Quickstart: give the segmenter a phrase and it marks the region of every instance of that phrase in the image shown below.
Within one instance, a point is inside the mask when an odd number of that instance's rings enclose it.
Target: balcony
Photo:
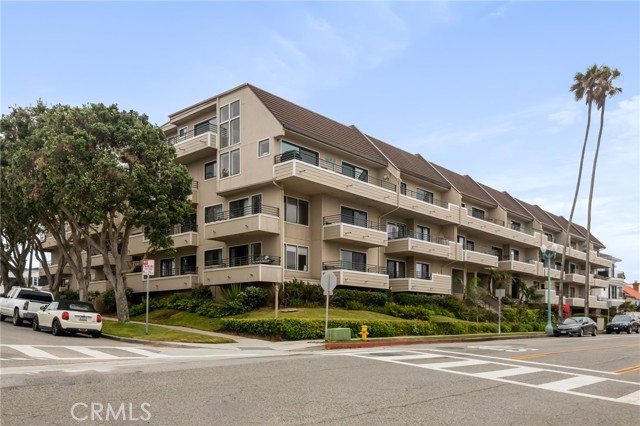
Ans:
[[[176,162],[184,164],[191,162],[201,157],[215,155],[217,148],[217,126],[210,123],[208,128],[189,131],[182,135],[176,135],[166,139],[167,143],[175,147],[176,153]]]
[[[557,279],[557,280],[561,279],[561,272],[560,270],[553,267],[551,269],[551,278],[553,279]],[[543,267],[543,272],[542,276],[547,277],[549,276],[548,268],[547,267]]]
[[[401,209],[415,214],[427,216],[431,218],[440,219],[441,222],[448,223],[456,223],[458,220],[458,207],[432,197],[428,195],[420,194],[410,190],[406,190],[400,197],[399,204]]]
[[[578,270],[574,271],[575,272],[565,274],[565,279],[564,281],[568,283],[572,283],[585,284],[585,277],[584,273],[587,271]]]
[[[572,307],[584,307],[585,305],[585,300],[584,298],[572,297],[565,297],[564,299],[564,303],[565,303]]]
[[[608,302],[605,300],[601,300],[596,296],[589,296],[589,304],[590,308],[599,309],[608,309]]]
[[[281,233],[279,214],[279,208],[265,205],[259,205],[225,211],[215,215],[211,218],[205,218],[205,238],[212,240],[227,241],[246,236],[258,237],[268,235],[276,235]]]
[[[472,263],[483,266],[495,268],[499,267],[499,259],[490,249],[480,250],[475,250],[466,249],[462,251],[462,260],[466,262]]]
[[[199,280],[197,269],[193,268],[180,271],[175,270],[169,271],[163,271],[165,276],[153,276],[149,278],[149,291],[154,292],[184,290],[192,289],[198,286]],[[126,283],[127,287],[132,289],[136,293],[141,293],[146,292],[147,277],[143,277],[141,272],[126,274]],[[106,280],[94,281],[89,286],[91,291],[111,288]]]
[[[389,289],[389,277],[385,272],[385,268],[375,265],[367,265],[359,263],[355,263],[346,261],[331,261],[322,263],[323,270],[330,270],[334,272],[336,276],[338,285],[353,287],[384,289]]]
[[[466,208],[462,208],[464,214],[460,214],[460,225],[471,229],[488,233],[500,238],[503,241],[511,243],[517,241],[532,247],[539,247],[540,243],[540,237],[538,233],[526,226],[511,225],[507,227],[504,221],[487,217],[483,214],[474,212],[471,215]]]
[[[282,270],[279,256],[264,255],[256,257],[238,257],[227,259],[222,259],[205,265],[203,280],[203,285],[222,285],[236,283],[263,282],[282,282]]]
[[[604,288],[608,288],[609,286],[609,281],[607,280],[595,277],[595,278],[592,279],[591,286],[593,287]]]
[[[548,295],[548,290],[546,289],[540,289],[536,290],[536,294],[538,294],[542,296],[541,301],[541,303],[548,303],[549,300]],[[555,290],[550,290],[550,302],[553,304],[558,304],[559,302],[558,297],[556,294]]]
[[[396,233],[389,233],[387,246],[385,252],[387,254],[395,254],[404,256],[415,255],[417,254],[440,259],[454,259],[455,250],[453,249],[454,243],[444,239],[429,236],[419,235],[414,235],[413,232],[404,232],[400,234]]]
[[[181,225],[175,225],[170,227],[165,231],[167,235],[171,235],[173,240],[175,249],[187,247],[197,247],[199,244],[199,238],[196,224],[183,224]]]
[[[543,276],[543,272],[545,269],[540,261],[531,259],[527,262],[508,258],[507,259],[500,261],[498,265],[498,270],[511,272],[514,273],[519,273],[537,276]]]
[[[370,221],[357,219],[352,216],[341,214],[323,217],[323,240],[356,245],[362,247],[379,247],[387,245],[387,236],[386,232],[380,230],[380,226],[376,223]]]
[[[597,252],[592,250],[590,253],[590,263],[598,267],[607,268],[611,268],[613,264],[613,262],[607,258],[603,257],[598,253]]]
[[[55,263],[57,264],[49,264],[48,267],[51,274],[54,275],[58,272],[59,266],[59,264]],[[63,275],[72,275],[72,270],[71,268],[68,264],[64,266],[63,271]],[[43,269],[41,265],[38,272],[39,276],[43,276],[45,275],[44,268]]]
[[[390,289],[394,292],[416,292],[432,294],[452,294],[451,281],[451,277],[446,275],[432,274],[422,274],[408,272],[402,276],[389,275],[389,283]]]
[[[129,240],[128,249],[128,255],[138,255],[146,253],[150,245],[149,240],[144,237],[144,233],[140,233],[131,236]]]
[[[276,182],[286,182],[298,187],[304,187],[306,192],[310,194],[330,193],[338,191],[350,194],[355,199],[366,199],[369,203],[374,202],[380,207],[396,206],[396,185],[387,181],[376,178],[367,174],[363,174],[356,178],[343,173],[343,166],[314,157],[304,156],[294,150],[275,156],[274,161],[273,177]]]

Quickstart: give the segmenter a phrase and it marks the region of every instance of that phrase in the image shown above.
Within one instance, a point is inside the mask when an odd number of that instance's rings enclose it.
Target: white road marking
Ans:
[[[570,378],[566,379],[547,383],[539,385],[540,388],[549,390],[560,391],[560,392],[574,389],[588,385],[598,383],[607,380],[607,379],[599,377],[589,376],[577,376]]]
[[[26,355],[32,358],[43,359],[59,359],[59,357],[30,345],[9,345],[7,346]]]
[[[428,364],[420,364],[416,366],[429,369],[438,369],[436,370],[454,368],[459,367],[463,367],[477,365],[487,364],[491,363],[487,361],[468,359],[470,360],[456,361],[447,362]]]
[[[543,370],[535,368],[529,367],[517,367],[515,368],[501,370],[478,373],[477,372],[475,376],[488,379],[494,379],[513,376],[526,374],[543,371]]]
[[[168,355],[152,352],[144,349],[133,347],[118,347],[117,349],[126,351],[140,355],[141,355],[148,358],[163,358],[168,357]]]
[[[81,353],[95,359],[115,359],[119,358],[119,357],[100,351],[92,349],[88,347],[76,346],[70,346],[65,349],[70,349],[77,352]]]
[[[639,405],[640,405],[640,390],[639,390],[619,398],[618,399],[619,402],[628,403]]]

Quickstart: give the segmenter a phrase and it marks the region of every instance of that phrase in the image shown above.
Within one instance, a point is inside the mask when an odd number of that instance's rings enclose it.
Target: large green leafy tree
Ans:
[[[30,136],[41,149],[28,152],[32,169],[30,177],[24,175],[21,183],[36,205],[39,219],[54,237],[67,258],[80,287],[80,294],[86,297],[89,279],[91,251],[102,255],[106,279],[115,290],[119,322],[128,321],[128,309],[126,297],[126,275],[134,266],[128,253],[129,238],[133,229],[143,229],[150,242],[150,250],[171,250],[174,240],[164,231],[171,225],[182,222],[191,212],[191,205],[187,198],[191,190],[191,178],[184,166],[174,163],[175,151],[165,141],[163,131],[148,122],[147,117],[134,111],[121,111],[114,105],[93,104],[80,107],[61,105],[42,107]]]

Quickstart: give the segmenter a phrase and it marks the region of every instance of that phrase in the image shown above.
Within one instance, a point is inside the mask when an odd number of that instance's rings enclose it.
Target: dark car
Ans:
[[[597,336],[597,325],[591,318],[585,317],[569,317],[555,327],[553,331],[556,338],[562,335],[575,336],[582,336],[585,334],[590,334],[593,336]]]
[[[615,315],[613,319],[607,324],[606,331],[607,334],[625,332],[629,334],[633,331],[640,334],[640,324],[635,318],[630,315]]]

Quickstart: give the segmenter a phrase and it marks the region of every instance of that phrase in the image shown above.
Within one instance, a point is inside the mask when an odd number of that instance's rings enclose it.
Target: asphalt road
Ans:
[[[294,354],[233,352],[218,356],[223,350],[150,347],[158,356],[121,359],[117,357],[90,361],[63,360],[64,369],[45,370],[50,364],[59,367],[61,359],[1,360],[0,385],[2,425],[146,424],[153,425],[551,425],[633,425],[640,415],[640,335],[633,334],[575,338],[546,338],[404,346],[359,350],[302,352]],[[4,322],[0,327],[0,347],[8,356],[13,349],[6,345],[60,345],[61,340],[27,329],[19,330]],[[89,346],[100,353],[136,346],[100,339],[65,339],[65,344],[84,346],[104,344],[104,348]],[[57,347],[46,352],[62,350]]]

